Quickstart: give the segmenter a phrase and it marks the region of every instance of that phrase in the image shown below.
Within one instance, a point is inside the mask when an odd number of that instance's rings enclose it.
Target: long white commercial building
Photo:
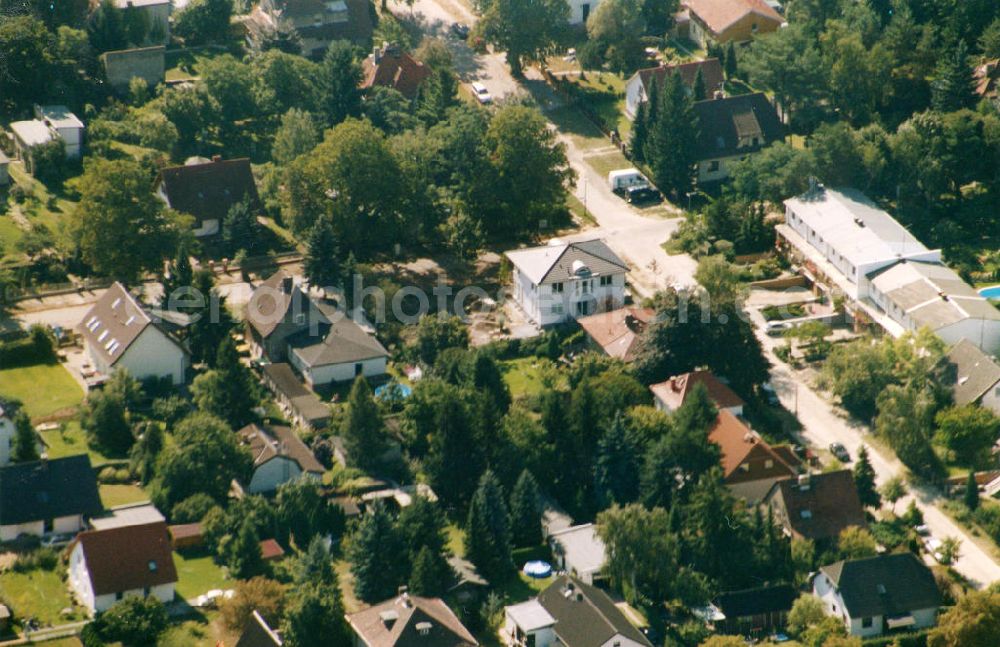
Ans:
[[[779,240],[802,267],[802,272],[822,290],[828,292],[835,287],[852,299],[851,309],[854,315],[870,319],[895,335],[927,327],[950,345],[965,338],[990,354],[1000,352],[1000,311],[943,263],[940,250],[929,250],[897,221],[858,191],[847,189],[830,189],[817,185],[801,196],[785,200],[786,222],[778,227]]]

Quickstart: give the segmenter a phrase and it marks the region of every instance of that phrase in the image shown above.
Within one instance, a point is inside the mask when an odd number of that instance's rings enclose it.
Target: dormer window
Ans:
[[[812,518],[812,514],[810,509],[805,509],[800,512],[800,514],[801,518],[807,520]]]
[[[158,567],[156,561],[151,559],[148,563],[148,568],[150,572],[156,572]]]

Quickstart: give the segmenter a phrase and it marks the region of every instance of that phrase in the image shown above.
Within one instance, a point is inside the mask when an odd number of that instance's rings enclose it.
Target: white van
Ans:
[[[648,180],[634,167],[629,169],[620,169],[609,172],[608,177],[609,186],[614,191],[620,193],[631,187],[640,186],[649,186]]]

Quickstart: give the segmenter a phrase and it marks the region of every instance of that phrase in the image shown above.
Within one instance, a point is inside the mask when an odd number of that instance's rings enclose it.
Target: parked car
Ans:
[[[456,22],[451,24],[450,30],[452,34],[456,37],[464,40],[468,38],[470,31],[470,29],[466,24]]]
[[[470,85],[478,102],[484,105],[492,103],[492,97],[487,88],[482,83],[474,82]]]
[[[851,457],[848,451],[844,445],[838,442],[833,442],[829,447],[830,452],[840,461],[844,463],[847,463],[851,461]]]
[[[944,556],[941,552],[942,545],[942,541],[932,536],[927,536],[924,540],[924,546],[927,551],[934,559],[940,563],[944,563]]]
[[[625,189],[625,198],[627,203],[634,204],[638,204],[648,202],[657,202],[662,198],[658,191],[649,186],[632,186]]]
[[[784,332],[792,328],[793,324],[786,322],[772,321],[766,323],[765,330],[766,334],[770,336],[780,336],[784,334]]]
[[[638,169],[633,168],[621,169],[609,171],[608,178],[609,188],[622,196],[629,187],[650,187],[648,180]]]
[[[762,394],[767,403],[773,406],[780,404],[780,401],[775,389],[770,382],[766,382],[761,385]]]
[[[74,535],[67,533],[56,533],[45,536],[41,541],[40,544],[45,547],[58,547],[66,545],[73,539]]]
[[[920,536],[925,537],[929,537],[931,532],[929,526],[925,524],[921,524],[914,527],[914,531]]]

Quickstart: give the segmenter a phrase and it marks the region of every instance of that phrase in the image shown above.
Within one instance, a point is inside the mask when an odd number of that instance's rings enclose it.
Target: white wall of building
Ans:
[[[626,82],[625,93],[626,97],[625,110],[626,115],[630,120],[634,120],[637,111],[641,102],[646,99],[646,93],[641,78],[637,72]]]
[[[286,456],[277,456],[255,468],[248,489],[248,493],[255,494],[269,492],[274,492],[280,485],[303,477],[307,478],[320,479],[319,475],[312,473],[304,473],[296,461]]]
[[[557,643],[557,639],[553,627],[549,626],[529,632],[523,632],[528,636],[535,636],[535,647],[549,647]],[[516,624],[509,614],[505,613],[505,619],[503,631],[503,635],[510,645],[518,644],[513,641],[512,637],[516,635]]]
[[[45,519],[23,523],[0,526],[0,541],[10,541],[15,539],[20,535],[30,535],[42,537],[45,533]],[[70,515],[53,519],[51,532],[55,533],[66,534],[76,533],[84,527],[82,515]]]
[[[383,356],[355,362],[308,367],[299,356],[296,350],[292,349],[289,359],[291,364],[302,374],[306,382],[311,386],[322,385],[334,382],[353,381],[357,374],[357,365],[361,365],[361,373],[367,378],[377,377],[385,374],[387,370],[387,358]]]
[[[605,276],[603,281],[611,281],[602,286],[602,277],[594,276],[562,282],[561,293],[556,284],[535,285],[514,267],[512,274],[512,279],[514,286],[514,297],[530,319],[542,326],[554,325],[571,319],[621,307],[624,303],[625,272]],[[577,311],[579,303],[587,304],[588,312]]]
[[[706,160],[699,160],[697,167],[697,180],[698,184],[715,182],[723,180],[729,177],[733,164],[741,160],[742,156],[732,156],[722,158]]]
[[[180,347],[155,326],[149,325],[126,350],[119,360],[114,364],[114,368],[123,367],[127,369],[132,376],[140,380],[147,378],[169,376],[174,385],[183,384],[189,358]],[[109,375],[113,372],[113,368],[108,366],[102,354],[88,344],[88,354],[95,369],[102,374]]]
[[[5,416],[0,416],[0,466],[7,465],[10,461],[11,454],[15,432],[15,427],[12,420]]]
[[[969,318],[937,330],[936,334],[949,345],[956,343],[963,339],[967,339],[987,352],[993,354],[1000,352],[1000,321]]]
[[[842,620],[851,635],[865,638],[879,635],[885,631],[883,616],[872,616],[870,626],[865,627],[864,618],[851,618],[839,591],[826,575],[821,572],[813,579],[813,594],[823,602],[828,614],[835,616]],[[911,628],[916,629],[932,626],[936,623],[937,608],[928,608],[908,611],[914,617],[915,623]],[[905,614],[905,609],[900,611]]]
[[[570,11],[569,24],[574,25],[581,25],[585,24],[586,20],[596,9],[601,0],[568,0]]]
[[[602,644],[602,647],[646,647],[638,642],[630,639],[620,634],[617,634],[610,638]]]

